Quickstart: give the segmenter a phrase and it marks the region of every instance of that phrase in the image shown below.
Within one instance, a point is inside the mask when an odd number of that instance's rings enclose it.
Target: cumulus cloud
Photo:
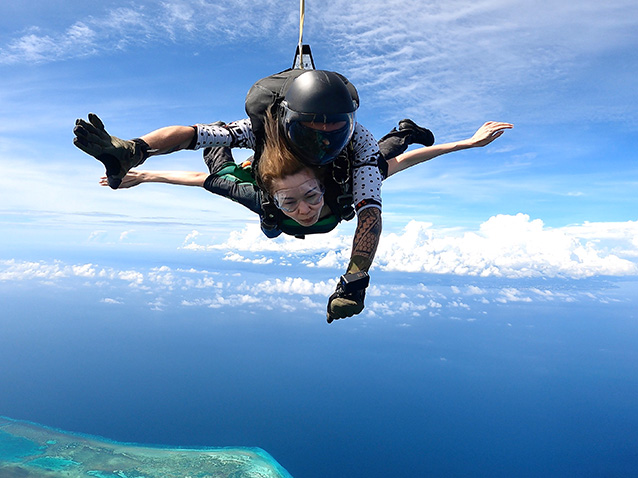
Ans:
[[[532,219],[525,214],[507,215],[494,216],[480,226],[478,231],[466,232],[458,236],[450,236],[433,229],[430,225],[413,221],[409,223],[401,234],[391,234],[383,238],[375,261],[385,270],[421,271],[448,274],[507,277],[589,277],[595,275],[630,275],[638,273],[637,264],[626,258],[622,258],[602,247],[590,237],[581,237],[577,228],[547,228],[540,219]],[[621,233],[613,237],[626,243],[628,238]]]
[[[17,261],[12,259],[0,261],[0,281],[44,280],[46,281],[60,279],[75,276],[85,277],[94,275],[90,265],[68,265],[64,264],[59,261],[49,262],[40,261],[36,262],[26,261]]]
[[[483,278],[582,278],[612,276],[620,277],[638,275],[638,220],[619,223],[587,223],[557,228],[548,227],[540,220],[519,213],[514,216],[500,215],[490,218],[473,231],[459,231],[441,230],[428,223],[412,221],[401,232],[383,235],[375,260],[375,269],[391,272],[421,273]],[[233,233],[222,243],[201,246],[208,253],[220,254],[228,262],[242,262],[266,269],[276,263],[308,271],[296,277],[279,277],[257,283],[256,290],[264,294],[279,294],[309,296],[330,294],[335,289],[334,277],[340,274],[348,264],[352,235],[336,231],[324,236],[316,236],[301,240],[286,237],[273,241],[261,237],[258,226],[253,225]],[[100,266],[93,263],[65,264],[59,261],[45,262],[0,260],[0,281],[51,281],[74,278],[123,282],[134,288],[172,290],[182,288],[219,291],[225,287],[224,281],[213,272],[187,270],[177,271],[165,266],[144,271],[133,268],[121,269]],[[481,297],[485,295],[485,287],[478,285],[456,285],[450,290],[458,296]],[[549,300],[566,300],[540,287],[524,296]],[[318,270],[314,273],[331,279],[314,281],[303,278],[311,273],[309,268],[326,269],[325,274]],[[441,303],[426,286],[415,292]],[[370,296],[383,296],[390,289],[376,290],[373,285],[369,292]],[[201,241],[204,235],[190,235],[190,241]],[[516,296],[501,295],[509,301]]]
[[[334,290],[336,285],[336,281],[332,282],[314,282],[301,278],[289,278],[284,280],[278,279],[272,281],[270,280],[264,281],[256,285],[256,290],[262,293],[273,294],[285,294],[314,295],[330,295]]]
[[[560,277],[581,278],[595,276],[624,276],[638,274],[636,259],[638,255],[638,220],[621,223],[589,223],[558,228],[549,228],[539,219],[532,219],[526,214],[492,216],[475,231],[454,231],[437,229],[430,223],[410,221],[401,233],[383,234],[375,259],[376,266],[388,271],[420,272],[466,276],[519,278],[528,277]],[[244,262],[269,263],[262,255],[256,259],[248,259],[237,252],[252,253],[256,252],[277,254],[281,259],[297,256],[297,262],[310,267],[344,268],[349,260],[351,237],[334,231],[327,235],[311,236],[302,241],[289,237],[273,240],[266,239],[255,224],[233,232],[224,243],[198,247],[202,249],[231,249],[225,259]],[[480,288],[470,292],[480,294]]]
[[[590,241],[599,247],[603,247],[610,252],[621,256],[638,258],[638,221],[628,221],[626,222],[586,222],[580,225],[573,225],[562,228],[565,233],[574,237],[578,237]]]
[[[338,230],[334,230],[326,234],[316,235],[309,235],[303,240],[298,239],[287,235],[282,235],[275,239],[268,239],[263,233],[258,224],[248,224],[244,229],[231,232],[225,243],[207,246],[210,250],[218,250],[223,249],[257,252],[274,252],[283,250],[289,253],[309,253],[328,250],[337,251],[351,248],[351,240],[339,235]]]
[[[157,268],[153,268],[148,274],[148,280],[156,284],[160,285],[164,288],[168,289],[172,289],[175,283],[175,277],[171,269],[167,266],[162,266]]]
[[[131,270],[126,271],[120,271],[115,274],[117,278],[135,285],[141,285],[144,281],[144,275],[137,271]]]

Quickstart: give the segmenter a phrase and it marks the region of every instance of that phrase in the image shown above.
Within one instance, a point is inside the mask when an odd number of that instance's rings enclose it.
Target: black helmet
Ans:
[[[353,99],[344,81],[334,72],[319,70],[308,70],[295,79],[286,93],[280,107],[279,118],[282,129],[285,133],[289,145],[304,163],[314,166],[322,166],[331,163],[350,140],[354,131],[357,104]],[[308,123],[314,123],[317,127],[312,127]],[[322,126],[329,123],[328,129]]]

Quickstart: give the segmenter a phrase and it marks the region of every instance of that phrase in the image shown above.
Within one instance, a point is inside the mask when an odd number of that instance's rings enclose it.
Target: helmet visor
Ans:
[[[297,113],[288,109],[284,109],[283,123],[288,141],[294,152],[299,155],[302,162],[315,166],[322,166],[331,163],[351,139],[355,126],[354,112],[350,113],[323,115]]]

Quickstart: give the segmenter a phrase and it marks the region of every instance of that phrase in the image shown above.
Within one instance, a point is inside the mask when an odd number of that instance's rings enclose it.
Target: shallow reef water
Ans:
[[[247,478],[293,478],[268,453],[259,448],[220,448],[190,449],[168,448],[113,442],[102,438],[70,433],[23,421],[0,417],[0,475],[4,478],[53,478],[61,476],[71,478],[92,476],[98,478],[173,478],[189,476],[203,478],[227,478],[240,476]]]

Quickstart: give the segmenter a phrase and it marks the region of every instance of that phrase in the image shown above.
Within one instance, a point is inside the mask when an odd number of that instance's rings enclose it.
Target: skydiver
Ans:
[[[365,290],[368,284],[367,274],[375,254],[381,231],[381,203],[380,188],[382,177],[379,167],[383,162],[378,144],[367,130],[353,119],[359,102],[344,78],[332,72],[311,69],[294,78],[283,96],[274,96],[271,103],[265,106],[256,121],[255,116],[226,125],[215,124],[165,127],[133,140],[122,140],[107,133],[102,122],[96,115],[89,114],[89,123],[79,118],[76,122],[74,145],[101,161],[106,166],[106,181],[114,190],[120,186],[130,169],[143,163],[149,156],[169,153],[183,149],[196,149],[213,147],[241,147],[255,150],[257,162],[255,175],[259,188],[253,188],[252,209],[262,216],[262,229],[271,237],[278,235],[285,225],[280,217],[293,219],[304,233],[323,232],[315,229],[324,216],[332,219],[331,230],[343,218],[356,211],[358,220],[349,264],[327,306],[327,322],[361,313],[364,307]],[[426,160],[409,154],[405,157],[389,159],[388,176],[414,163]],[[501,126],[490,133],[498,137],[508,126]],[[272,177],[268,186],[261,180]],[[339,168],[348,170],[339,177]],[[274,164],[284,165],[278,171]],[[399,133],[391,138],[402,139]],[[349,195],[345,202],[338,200]]]

